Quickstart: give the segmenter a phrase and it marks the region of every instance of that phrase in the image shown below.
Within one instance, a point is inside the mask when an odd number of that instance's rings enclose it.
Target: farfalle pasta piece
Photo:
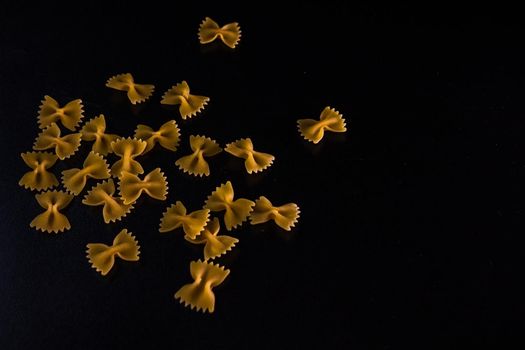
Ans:
[[[53,173],[47,171],[47,169],[53,166],[56,162],[58,158],[56,155],[48,152],[28,152],[20,154],[24,161],[32,170],[23,175],[19,182],[19,185],[32,190],[43,190],[51,188],[58,185],[59,183],[57,179]]]
[[[195,307],[197,311],[207,311],[211,313],[214,312],[215,302],[215,296],[213,289],[224,281],[231,271],[223,268],[223,267],[212,263],[199,261],[190,262],[190,272],[194,282],[190,284],[186,284],[175,293],[175,298],[180,299],[180,303],[184,303],[185,306],[190,306],[193,310]]]
[[[146,125],[139,124],[135,131],[135,138],[140,139],[146,142],[146,147],[143,154],[150,151],[154,147],[157,142],[163,147],[172,151],[176,151],[179,144],[180,138],[180,131],[177,124],[174,120],[170,120],[162,125],[157,131]]]
[[[183,82],[177,84],[167,91],[166,91],[161,100],[161,104],[172,105],[180,105],[179,109],[182,119],[190,118],[194,116],[202,110],[206,106],[210,99],[209,97],[203,96],[194,95],[190,94],[190,89],[186,81],[181,81]]]
[[[198,136],[190,135],[190,145],[193,152],[191,155],[180,157],[175,164],[183,171],[196,176],[210,175],[209,163],[203,158],[213,156],[221,152],[222,150],[216,141],[213,140],[204,136]]]
[[[297,121],[299,132],[305,139],[316,144],[323,138],[325,131],[338,132],[346,132],[346,127],[345,120],[339,112],[332,108],[327,107],[321,112],[320,120],[308,119],[301,119]]]
[[[244,138],[231,143],[227,144],[225,148],[225,151],[237,157],[245,159],[245,168],[249,174],[256,173],[265,169],[272,165],[275,158],[273,155],[266,153],[258,152],[254,150],[253,144],[250,138]]]
[[[59,103],[51,97],[46,95],[42,101],[39,110],[38,121],[40,129],[43,129],[55,122],[60,120],[63,126],[74,132],[83,117],[83,107],[81,99],[77,99],[67,103],[64,107],[60,107]]]
[[[114,134],[109,134],[105,133],[106,123],[104,115],[100,114],[99,116],[92,119],[85,124],[80,131],[82,136],[82,140],[89,141],[94,141],[92,148],[93,151],[102,155],[106,155],[111,152],[112,152],[111,143],[119,138],[119,136]]]
[[[127,205],[123,203],[122,199],[114,196],[115,192],[115,187],[113,179],[108,180],[96,185],[87,193],[82,202],[84,204],[91,206],[98,206],[103,205],[103,216],[105,223],[116,222],[114,221],[120,220],[128,214],[134,207],[130,204]]]
[[[234,191],[231,182],[227,181],[226,183],[216,188],[216,189],[207,199],[204,207],[209,209],[212,211],[221,211],[225,210],[224,218],[224,222],[227,229],[229,231],[236,227],[246,220],[252,211],[255,204],[253,201],[242,198],[234,200]]]
[[[129,72],[124,74],[120,74],[109,78],[106,84],[107,87],[122,91],[126,91],[129,99],[132,104],[142,103],[148,99],[153,93],[154,89],[154,85],[146,84],[136,84],[133,77]]]
[[[111,168],[111,176],[120,177],[122,172],[128,172],[134,174],[143,174],[144,171],[140,163],[133,159],[138,155],[142,154],[146,147],[146,142],[141,140],[128,138],[122,138],[111,143],[111,148],[116,155],[121,157],[121,159],[114,163]]]
[[[50,233],[52,232],[57,233],[71,228],[70,222],[66,216],[59,211],[63,209],[70,203],[74,196],[62,191],[46,191],[35,195],[35,197],[40,206],[47,210],[35,217],[30,224],[30,226],[42,231]]]
[[[156,168],[144,177],[143,181],[136,175],[127,172],[123,172],[119,184],[119,192],[124,204],[128,205],[133,203],[141,196],[142,192],[146,192],[151,197],[160,200],[166,200],[166,197],[168,189],[166,177],[165,177],[160,168]]]
[[[45,150],[54,148],[57,156],[62,160],[71,156],[78,150],[81,140],[81,134],[79,133],[69,134],[61,137],[61,131],[56,123],[52,123],[42,131],[36,138],[33,148],[35,150]]]
[[[239,41],[241,36],[241,32],[239,24],[235,22],[227,24],[221,27],[214,21],[210,18],[206,17],[200,25],[198,34],[200,43],[205,44],[212,42],[219,37],[225,45],[233,49],[237,45]]]
[[[182,202],[178,201],[176,203],[168,208],[161,219],[159,232],[168,232],[176,229],[182,227],[186,235],[194,239],[202,232],[209,219],[209,209],[203,209],[194,211],[188,214],[186,209]]]
[[[100,243],[93,243],[87,244],[87,257],[89,262],[95,270],[103,275],[107,275],[114,265],[115,259],[115,255],[124,260],[129,261],[139,261],[140,247],[137,241],[133,235],[124,228],[114,239],[112,245],[110,246]]]
[[[195,244],[205,244],[204,251],[204,259],[206,260],[213,259],[224,254],[228,251],[232,249],[239,240],[233,237],[225,235],[218,235],[220,228],[219,220],[215,217],[212,221],[209,222],[199,236],[192,238],[186,235],[184,238],[189,242]]]
[[[96,179],[105,179],[110,177],[109,168],[105,159],[100,155],[92,151],[91,151],[86,158],[83,164],[83,169],[75,168],[62,171],[62,182],[67,190],[77,196],[82,191],[86,184],[88,177]]]
[[[294,227],[298,220],[300,212],[299,207],[294,203],[290,203],[279,206],[273,206],[271,202],[266,197],[262,196],[256,200],[254,208],[250,215],[250,220],[252,225],[263,223],[272,220],[279,226],[289,232],[293,226]]]

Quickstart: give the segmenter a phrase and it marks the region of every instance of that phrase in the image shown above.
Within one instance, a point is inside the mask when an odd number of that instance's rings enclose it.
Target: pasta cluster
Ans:
[[[169,154],[177,152],[181,143],[187,142],[192,153],[173,157],[173,165],[180,169],[180,176],[198,177],[209,176],[213,169],[207,161],[223,152],[243,161],[248,175],[265,171],[273,165],[276,157],[260,150],[249,137],[240,138],[222,146],[208,135],[185,135],[174,119],[163,123],[157,128],[142,124],[137,125],[133,135],[118,135],[107,131],[105,114],[95,115],[82,125],[85,112],[82,100],[60,101],[46,95],[39,106],[37,121],[40,132],[35,139],[33,150],[21,154],[23,161],[31,169],[20,178],[19,185],[36,193],[36,201],[45,210],[30,221],[30,226],[40,231],[54,234],[71,229],[72,225],[67,216],[67,206],[78,196],[83,196],[82,203],[87,206],[102,207],[102,220],[107,224],[122,220],[145,203],[139,199],[145,196],[162,202],[168,199],[168,179],[161,168],[148,169],[143,160],[146,153],[163,149]],[[183,304],[193,309],[211,312],[215,310],[215,289],[228,277],[230,270],[214,261],[233,249],[240,241],[229,233],[247,223],[255,225],[273,221],[281,229],[289,231],[297,224],[300,212],[299,206],[295,203],[273,204],[265,195],[253,200],[236,196],[232,182],[226,180],[202,200],[202,208],[187,208],[181,200],[175,200],[161,215],[158,230],[161,234],[180,231],[187,244],[202,245],[202,256],[190,262],[189,268],[192,281],[182,286],[173,296]],[[111,245],[104,243],[87,243],[87,258],[92,267],[103,276],[113,271],[116,257],[128,261],[139,261],[140,247],[135,236],[124,228],[114,238]],[[209,102],[209,97],[190,93],[190,85],[184,80],[170,87],[161,97],[160,103],[164,105],[176,105],[181,119],[191,118],[203,112]],[[307,140],[318,144],[326,131],[343,132],[347,130],[341,114],[330,107],[325,107],[319,120],[302,119],[298,121],[299,133]],[[116,74],[107,80],[106,86],[126,94],[131,104],[143,103],[151,99],[155,91],[155,85],[136,83],[132,73]],[[240,41],[240,28],[237,22],[220,26],[208,17],[199,26],[199,42],[207,45],[217,39],[233,50]],[[69,157],[80,166],[61,171],[60,183],[52,170],[56,163]],[[87,147],[85,159],[75,159],[80,147]],[[221,225],[229,234],[221,234]]]

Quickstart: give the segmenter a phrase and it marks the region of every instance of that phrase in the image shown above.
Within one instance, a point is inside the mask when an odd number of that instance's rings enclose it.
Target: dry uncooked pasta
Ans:
[[[48,191],[37,194],[35,197],[40,206],[47,210],[35,217],[30,224],[30,227],[33,227],[44,232],[53,233],[51,232],[57,233],[71,228],[70,222],[66,216],[59,211],[63,209],[70,203],[74,196],[62,191],[58,191]]]
[[[96,185],[87,193],[82,202],[83,204],[91,206],[104,206],[102,211],[105,224],[106,223],[114,222],[120,220],[128,214],[133,209],[133,205],[129,204],[127,205],[123,203],[122,199],[114,196],[115,192],[115,186],[112,178]]]
[[[79,98],[68,103],[62,108],[57,101],[51,97],[46,95],[40,105],[38,118],[39,128],[43,129],[55,122],[60,121],[64,127],[74,132],[83,117],[83,107],[82,102]]]
[[[163,215],[160,225],[159,232],[168,232],[176,229],[182,227],[185,234],[189,237],[194,238],[199,235],[204,228],[209,219],[209,209],[203,209],[194,211],[188,214],[186,209],[182,202],[178,201],[174,205],[170,206]]]
[[[52,173],[47,171],[47,169],[53,166],[56,162],[58,158],[56,155],[48,152],[28,152],[20,154],[24,161],[32,170],[23,175],[19,182],[19,185],[32,190],[43,190],[51,188],[59,184],[56,176]]]
[[[273,155],[267,153],[259,152],[255,151],[253,144],[250,138],[246,138],[244,139],[240,139],[234,142],[227,144],[225,148],[225,151],[237,157],[245,159],[245,168],[249,174],[258,172],[262,171],[272,165],[275,158]]]
[[[241,36],[241,32],[239,24],[235,22],[227,24],[221,27],[214,21],[210,18],[206,17],[200,25],[198,34],[200,43],[205,44],[212,42],[218,38],[220,38],[224,44],[233,49],[237,45],[239,41]]]
[[[204,249],[204,260],[213,259],[224,254],[232,249],[239,240],[236,238],[225,235],[218,235],[220,228],[220,224],[218,218],[215,217],[209,222],[199,236],[192,238],[187,235],[184,238],[189,242],[195,244],[205,244]]]
[[[321,113],[320,120],[308,119],[301,119],[297,121],[300,134],[307,140],[316,144],[323,138],[325,131],[337,132],[339,133],[347,131],[345,121],[340,113],[334,109],[327,106]]]
[[[44,129],[36,138],[33,148],[35,150],[41,150],[54,149],[57,156],[62,160],[71,156],[78,150],[81,140],[81,134],[79,133],[69,134],[61,137],[61,131],[56,123],[52,123]]]
[[[176,151],[180,140],[180,131],[175,121],[171,120],[162,125],[159,130],[155,130],[150,127],[146,125],[139,124],[135,131],[135,138],[140,139],[146,142],[146,147],[143,153],[144,154],[152,150],[156,143],[158,143],[164,148],[168,149],[172,151]]]
[[[179,110],[182,119],[190,118],[194,116],[198,113],[202,111],[209,101],[210,99],[209,97],[190,94],[190,90],[189,86],[186,81],[181,81],[183,82],[177,84],[164,93],[163,98],[162,96],[161,104],[172,105],[180,105]]]
[[[144,192],[153,198],[160,200],[166,200],[168,185],[166,178],[159,167],[147,174],[142,181],[138,176],[125,171],[122,174],[119,185],[119,192],[124,204],[128,205],[134,203],[141,195]]]
[[[83,169],[75,168],[62,171],[62,183],[67,190],[77,196],[82,191],[86,184],[88,177],[96,179],[105,179],[110,177],[109,168],[105,159],[100,155],[92,151],[91,151],[86,158],[83,164]]]
[[[93,243],[87,244],[87,257],[89,262],[94,269],[103,275],[107,275],[114,265],[115,260],[115,256],[127,261],[139,261],[140,247],[137,241],[133,235],[124,228],[114,239],[112,245],[110,246],[100,243]]]
[[[188,306],[198,311],[202,310],[203,312],[207,311],[211,313],[214,312],[215,304],[215,296],[213,289],[224,281],[231,271],[223,268],[223,267],[212,263],[199,261],[190,262],[190,273],[195,282],[185,285],[176,292],[175,297],[177,299],[186,306]]]
[[[209,163],[203,158],[213,156],[221,152],[222,150],[216,141],[213,140],[204,136],[198,136],[190,135],[190,145],[193,152],[191,155],[180,157],[175,164],[183,171],[196,176],[210,175]]]
[[[224,222],[227,230],[230,231],[246,220],[252,211],[255,204],[253,201],[242,198],[234,200],[234,193],[232,185],[230,181],[227,181],[226,183],[216,188],[216,190],[206,199],[205,207],[213,211],[225,211],[224,218]]]
[[[114,76],[108,79],[106,86],[117,90],[126,91],[128,98],[132,104],[142,103],[148,99],[153,93],[154,89],[154,85],[146,84],[135,84],[133,76],[129,73],[125,73]]]
[[[140,163],[134,159],[136,157],[142,154],[146,147],[146,143],[147,142],[133,138],[134,139],[128,138],[119,139],[111,143],[111,147],[115,155],[119,156],[121,159],[114,163],[111,168],[111,175],[115,177],[120,177],[123,172],[128,172],[132,174],[143,174],[144,171]]]
[[[300,211],[299,207],[294,203],[290,203],[275,207],[266,197],[262,196],[256,200],[254,208],[250,215],[250,220],[252,225],[263,223],[272,220],[280,227],[288,231],[297,223],[299,217]]]
[[[109,134],[105,133],[106,123],[104,115],[102,113],[97,117],[92,119],[85,124],[80,131],[82,136],[82,140],[89,141],[94,141],[92,148],[93,151],[100,154],[105,156],[112,151],[111,147],[111,143],[119,138],[119,136],[114,134]]]

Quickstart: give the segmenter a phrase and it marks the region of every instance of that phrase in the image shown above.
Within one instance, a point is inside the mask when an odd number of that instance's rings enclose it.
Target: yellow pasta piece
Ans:
[[[190,135],[190,145],[193,152],[191,155],[180,157],[175,164],[183,171],[196,176],[210,175],[209,163],[203,158],[213,156],[221,152],[222,150],[216,141],[213,140],[204,136],[198,136]]]
[[[198,113],[206,106],[210,99],[209,97],[203,96],[194,95],[190,94],[190,89],[186,81],[181,81],[183,82],[177,84],[167,91],[162,97],[161,104],[172,105],[180,105],[179,109],[182,119],[190,118],[194,116]]]
[[[166,177],[165,177],[160,168],[156,168],[144,177],[142,181],[138,176],[125,171],[122,174],[119,185],[119,192],[124,204],[128,205],[133,203],[141,196],[142,192],[146,192],[151,197],[160,200],[166,200],[166,197],[168,189]]]
[[[198,36],[201,44],[206,44],[214,41],[219,37],[225,45],[233,49],[237,45],[239,41],[241,36],[241,32],[239,24],[235,22],[227,24],[221,27],[214,21],[210,18],[206,17],[200,25]]]
[[[126,261],[139,261],[140,247],[137,241],[130,231],[129,234],[125,228],[114,238],[112,246],[100,243],[93,243],[87,244],[87,257],[91,266],[103,275],[107,275],[114,265],[116,255],[120,258]]]
[[[172,151],[176,151],[179,144],[180,138],[180,131],[177,124],[174,120],[170,120],[162,125],[157,131],[146,125],[138,125],[135,131],[135,138],[141,139],[147,143],[146,147],[143,154],[150,151],[154,147],[157,142],[163,147]]]
[[[307,140],[316,144],[323,138],[325,131],[338,132],[346,132],[346,127],[345,120],[339,112],[332,108],[327,107],[321,112],[320,120],[308,119],[301,119],[297,121],[300,134]]]
[[[28,152],[20,154],[24,161],[32,170],[23,175],[19,182],[19,185],[32,190],[43,190],[51,188],[59,184],[57,179],[54,174],[46,170],[54,165],[59,157],[49,152]]]
[[[83,164],[83,169],[75,168],[62,171],[62,182],[67,190],[77,196],[82,191],[86,184],[88,176],[95,179],[105,179],[110,177],[108,165],[105,159],[100,155],[92,151],[91,151],[86,158]]]
[[[242,198],[234,200],[234,191],[231,182],[227,181],[226,183],[216,188],[216,189],[207,199],[204,207],[209,209],[212,211],[221,211],[225,210],[224,219],[225,225],[228,231],[230,231],[246,220],[252,211],[255,204],[253,201]]]
[[[78,150],[81,140],[81,134],[79,133],[69,134],[61,137],[61,132],[56,123],[52,123],[42,131],[36,138],[33,148],[35,150],[45,150],[54,148],[57,156],[62,160],[71,156]]]
[[[136,84],[133,77],[129,72],[124,74],[120,74],[109,78],[106,84],[107,87],[122,91],[127,91],[127,95],[131,103],[134,104],[141,103],[147,100],[153,93],[154,89],[154,85],[146,84]]]
[[[52,123],[60,120],[63,126],[74,132],[83,117],[83,107],[82,102],[79,98],[68,103],[64,107],[60,107],[57,101],[51,97],[46,95],[42,101],[39,110],[38,121],[40,129],[44,129]]]
[[[246,139],[241,139],[226,145],[225,151],[237,157],[245,159],[245,168],[249,174],[256,173],[265,169],[272,165],[275,158],[273,155],[265,153],[255,151],[253,148],[253,144],[250,138],[244,138]]]
[[[111,175],[119,178],[124,171],[134,174],[143,174],[144,171],[140,163],[133,159],[137,156],[142,154],[147,145],[145,141],[135,139],[127,138],[126,139],[122,138],[111,143],[111,148],[116,155],[121,157],[121,159],[114,163],[111,169]]]
[[[194,282],[190,284],[186,284],[175,293],[175,298],[180,299],[180,303],[184,303],[185,306],[190,306],[193,310],[195,307],[197,311],[207,311],[211,313],[214,312],[215,302],[215,296],[213,289],[224,281],[231,271],[223,268],[223,267],[212,263],[199,261],[190,262],[190,272]]]
[[[196,238],[192,238],[187,235],[184,238],[189,242],[195,244],[205,244],[204,251],[204,259],[206,260],[213,259],[224,254],[232,249],[239,240],[233,237],[225,235],[218,235],[220,228],[219,220],[215,217],[213,220],[208,223],[200,235]]]
[[[185,233],[188,237],[194,238],[199,235],[204,228],[209,219],[209,209],[196,210],[188,214],[186,209],[182,202],[178,201],[175,204],[168,208],[161,219],[159,232],[168,232],[176,229],[182,226]]]
[[[40,206],[47,210],[35,217],[30,224],[30,226],[42,231],[50,233],[52,232],[57,233],[71,228],[70,222],[65,215],[60,212],[60,210],[65,208],[71,201],[73,199],[72,195],[62,191],[46,191],[36,195],[35,197]]]
[[[109,134],[105,133],[106,125],[104,114],[100,114],[99,116],[92,119],[85,124],[80,131],[82,136],[82,140],[89,141],[95,141],[91,149],[95,152],[105,156],[112,151],[111,147],[111,143],[119,138],[119,136],[114,134]]]
[[[263,223],[272,220],[279,226],[289,232],[293,226],[294,227],[298,220],[300,212],[299,207],[294,203],[290,203],[276,207],[265,197],[261,196],[255,203],[255,207],[250,215],[250,220],[252,225]]]
[[[115,190],[115,186],[113,181],[110,177],[110,179],[94,186],[85,196],[82,202],[84,204],[92,206],[98,206],[103,205],[103,216],[105,223],[114,222],[120,220],[128,214],[134,206],[130,204],[127,205],[123,203],[122,199],[114,196]]]

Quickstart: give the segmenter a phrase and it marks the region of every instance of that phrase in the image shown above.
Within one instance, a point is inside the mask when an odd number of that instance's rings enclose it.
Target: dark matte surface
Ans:
[[[419,346],[490,343],[502,335],[511,340],[523,332],[523,290],[519,288],[523,250],[523,230],[518,230],[523,214],[523,107],[514,101],[523,99],[523,51],[510,38],[523,27],[491,13],[449,17],[448,11],[410,11],[404,8],[372,8],[325,5],[297,5],[295,11],[268,7],[260,9],[220,7],[167,10],[160,6],[125,16],[123,9],[70,9],[74,19],[59,15],[52,9],[8,5],[0,22],[0,132],[3,167],[0,173],[0,348],[5,349],[30,348],[107,349],[140,345],[150,348],[197,348],[276,347],[322,344],[327,348],[388,349],[411,343]],[[160,165],[169,178],[169,201],[161,202],[143,198],[122,222],[105,226],[100,207],[85,207],[78,198],[65,211],[73,227],[69,232],[51,236],[29,228],[29,223],[40,210],[32,194],[16,184],[27,169],[18,154],[29,150],[38,131],[36,118],[39,102],[46,93],[62,101],[83,98],[87,119],[104,112],[110,132],[129,136],[139,122],[156,127],[174,117],[183,131],[183,145],[175,155],[160,148],[140,159],[147,172]],[[167,205],[180,199],[190,208],[198,208],[214,186],[231,179],[237,195],[253,199],[264,194],[276,203],[297,202],[303,211],[299,224],[290,234],[271,225],[244,226],[232,234],[241,240],[236,250],[218,260],[232,270],[229,278],[217,290],[216,312],[211,315],[189,311],[172,298],[176,290],[189,280],[189,262],[200,257],[202,248],[186,244],[180,232],[157,233],[159,218]],[[211,160],[212,177],[200,179],[185,175],[174,166],[175,159],[188,151],[188,134],[207,134],[223,144],[241,137],[251,137],[258,148],[276,155],[276,162],[266,173],[249,176],[243,172],[242,162],[223,153]],[[140,263],[118,262],[109,276],[103,278],[90,267],[84,253],[86,242],[109,242],[124,227],[135,233],[142,247]],[[326,104],[343,112],[350,130],[344,135],[328,135],[318,146],[307,143],[296,133],[296,118],[317,117]],[[182,122],[176,111],[159,106],[163,91],[184,78],[196,92],[212,97],[203,115]],[[199,46],[196,35],[198,24],[207,15],[221,23],[240,21],[243,33],[239,47],[233,51],[219,45]],[[103,87],[107,77],[124,72],[132,72],[138,82],[154,83],[157,91],[148,102],[133,108],[122,94]],[[53,167],[55,173],[80,165],[90,145],[86,142],[74,157]]]

